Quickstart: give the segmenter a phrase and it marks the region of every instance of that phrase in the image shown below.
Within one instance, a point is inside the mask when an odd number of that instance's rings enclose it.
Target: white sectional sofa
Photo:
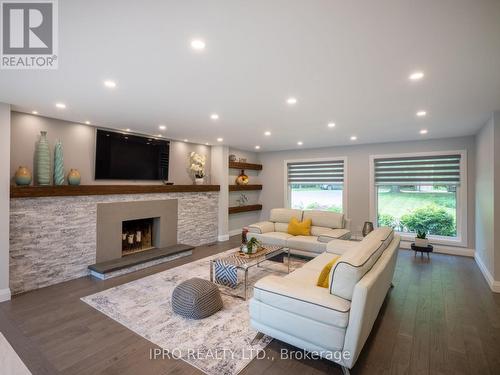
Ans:
[[[283,277],[268,276],[260,280],[255,284],[253,297],[250,302],[250,317],[253,328],[260,332],[315,354],[334,361],[341,365],[346,374],[354,365],[378,315],[380,308],[391,285],[395,268],[400,239],[390,228],[378,228],[360,242],[336,240],[329,242],[326,251],[293,272]],[[321,269],[336,256],[340,256],[330,271],[328,289],[316,285]]]
[[[276,245],[281,245],[290,248],[292,253],[309,256],[315,256],[326,251],[327,243],[333,240],[350,238],[350,220],[344,218],[344,214],[326,211],[277,208],[271,210],[269,221],[265,221],[253,224],[248,227],[249,231],[248,238],[254,237],[265,244]],[[287,233],[288,225],[290,221],[294,217],[300,221],[311,218],[312,224],[310,236],[294,236]]]

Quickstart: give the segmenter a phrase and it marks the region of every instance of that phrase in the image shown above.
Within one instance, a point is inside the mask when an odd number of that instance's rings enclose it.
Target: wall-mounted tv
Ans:
[[[96,129],[95,180],[109,179],[124,180],[168,180],[169,154],[170,141],[120,133],[106,130]]]

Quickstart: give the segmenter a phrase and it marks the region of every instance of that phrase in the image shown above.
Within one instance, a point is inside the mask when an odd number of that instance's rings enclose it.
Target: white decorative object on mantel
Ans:
[[[204,182],[205,173],[206,155],[200,155],[193,151],[189,156],[189,165],[190,163],[189,169],[193,175],[195,185],[202,185]]]

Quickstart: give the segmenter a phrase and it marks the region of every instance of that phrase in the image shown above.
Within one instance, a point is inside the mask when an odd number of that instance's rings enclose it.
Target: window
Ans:
[[[462,154],[455,153],[442,155],[429,155],[402,157],[386,157],[374,158],[375,196],[376,218],[379,226],[389,226],[402,233],[415,233],[419,231],[424,231],[430,236],[456,239],[461,237],[461,214],[460,207],[466,207],[466,202],[462,202],[460,191],[462,187],[462,167],[463,159]]]
[[[286,162],[287,169],[288,207],[307,210],[312,209],[339,212],[343,212],[345,208],[344,201],[343,187],[344,183],[344,159],[332,160],[300,161]]]

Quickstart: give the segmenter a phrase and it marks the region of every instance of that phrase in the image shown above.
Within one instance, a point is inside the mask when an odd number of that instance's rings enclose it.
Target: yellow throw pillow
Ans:
[[[296,236],[301,235],[306,236],[310,236],[311,232],[312,219],[307,219],[301,222],[299,222],[296,218],[292,218],[289,223],[288,226],[287,233]]]
[[[317,286],[325,288],[329,288],[329,275],[332,268],[338,260],[339,256],[336,256],[324,266],[318,278],[317,285]]]

